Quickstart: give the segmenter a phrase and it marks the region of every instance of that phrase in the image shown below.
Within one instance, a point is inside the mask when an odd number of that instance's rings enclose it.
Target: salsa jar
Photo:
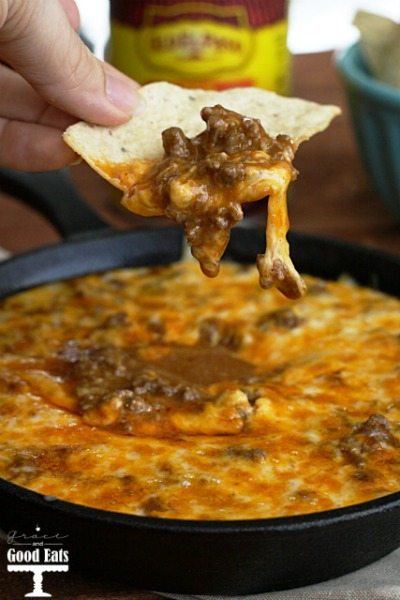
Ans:
[[[199,87],[207,89],[225,89],[230,87],[255,86],[285,94],[289,93],[290,77],[290,56],[287,46],[287,8],[285,0],[203,0],[199,2],[189,2],[177,0],[136,0],[129,2],[122,0],[111,0],[111,35],[108,58],[118,68],[142,84],[162,80],[188,87]]]

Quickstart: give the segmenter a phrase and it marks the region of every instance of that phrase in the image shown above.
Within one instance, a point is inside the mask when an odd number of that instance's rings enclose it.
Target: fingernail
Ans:
[[[132,115],[136,108],[139,102],[138,95],[136,91],[137,88],[135,82],[131,81],[127,78],[116,76],[111,73],[106,73],[106,92],[107,96],[113,105],[123,112],[128,115]]]

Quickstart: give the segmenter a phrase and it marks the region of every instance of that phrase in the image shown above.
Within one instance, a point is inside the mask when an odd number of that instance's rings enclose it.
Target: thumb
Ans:
[[[9,64],[27,80],[43,98],[52,105],[78,118],[98,124],[112,126],[127,120],[131,116],[138,101],[136,91],[139,85],[107,64],[95,58],[73,30],[61,5],[57,0],[0,0],[0,59]]]

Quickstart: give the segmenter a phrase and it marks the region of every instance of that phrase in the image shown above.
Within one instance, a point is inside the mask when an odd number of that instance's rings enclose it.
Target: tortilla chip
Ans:
[[[63,136],[66,143],[103,177],[120,189],[126,190],[126,173],[121,181],[118,169],[113,175],[108,167],[113,164],[125,164],[135,162],[137,169],[148,160],[161,159],[164,154],[161,136],[162,131],[170,127],[181,127],[187,137],[193,137],[204,130],[204,122],[199,114],[203,107],[219,104],[226,108],[247,116],[260,119],[265,130],[272,138],[283,133],[292,138],[296,146],[326,128],[335,115],[340,114],[340,109],[335,106],[318,104],[300,99],[282,97],[274,93],[256,88],[234,88],[222,92],[188,89],[164,82],[149,84],[140,88],[139,93],[143,100],[143,108],[125,124],[112,128],[108,128],[81,122],[69,127]],[[130,185],[135,183],[136,176],[132,173]]]
[[[273,93],[254,88],[239,88],[221,92],[186,89],[162,82],[148,85],[140,89],[144,108],[127,123],[112,129],[81,123],[71,126],[64,134],[65,141],[108,181],[125,192],[121,203],[132,212],[144,216],[166,215],[182,226],[194,256],[207,276],[214,277],[218,274],[221,259],[228,243],[231,228],[243,218],[242,204],[269,197],[266,233],[267,245],[265,254],[258,255],[257,264],[260,274],[260,285],[264,288],[275,287],[289,298],[296,299],[305,293],[306,285],[291,261],[286,236],[289,225],[286,189],[297,173],[291,164],[295,151],[300,143],[326,127],[340,109],[333,106],[323,106],[307,101],[280,97]]]
[[[373,76],[385,83],[394,87],[400,88],[400,73],[399,69],[400,53],[400,24],[386,17],[361,10],[357,12],[352,23],[361,31],[360,44],[362,53],[368,65]]]

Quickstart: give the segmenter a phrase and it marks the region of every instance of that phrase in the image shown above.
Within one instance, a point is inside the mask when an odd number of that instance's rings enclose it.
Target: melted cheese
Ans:
[[[219,279],[203,279],[191,262],[168,267],[117,271],[49,285],[10,297],[0,304],[0,477],[43,494],[94,507],[138,515],[190,519],[251,519],[301,514],[347,506],[400,490],[400,403],[398,393],[400,381],[400,300],[347,282],[327,283],[308,278],[309,293],[292,304],[274,290],[259,290],[256,269],[224,264]],[[254,367],[256,375],[235,381],[209,384],[226,389],[250,409],[239,429],[219,436],[212,432],[220,426],[221,415],[212,401],[196,418],[210,433],[184,433],[194,415],[182,408],[179,433],[128,435],[86,422],[63,398],[71,398],[71,382],[63,375],[51,377],[51,386],[34,387],[29,373],[41,371],[42,385],[50,363],[72,340],[81,347],[139,349],[150,356],[159,346],[195,346],[206,329],[210,350],[221,349]]]
[[[287,235],[289,224],[287,209],[287,188],[297,174],[292,164],[297,145],[285,134],[272,137],[265,132],[259,120],[246,117],[218,105],[211,108],[203,108],[201,114],[207,129],[190,140],[180,128],[174,126],[162,132],[164,155],[161,159],[132,161],[127,163],[96,162],[96,169],[112,183],[124,191],[122,203],[127,209],[142,216],[166,216],[182,226],[194,257],[199,261],[202,271],[211,278],[218,275],[220,262],[229,240],[231,228],[243,218],[242,204],[258,201],[269,196],[266,235],[267,245],[265,254],[257,256],[257,265],[260,275],[260,284],[265,290],[275,286],[288,298],[297,299],[305,293],[306,286],[290,259]]]

